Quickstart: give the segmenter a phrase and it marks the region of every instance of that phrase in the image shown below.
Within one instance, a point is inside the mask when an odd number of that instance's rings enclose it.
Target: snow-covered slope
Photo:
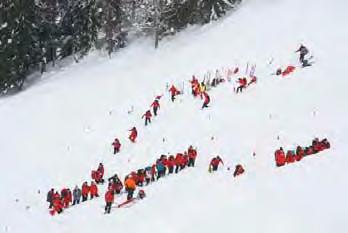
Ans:
[[[154,233],[221,232],[345,232],[348,227],[346,219],[348,215],[347,151],[348,112],[345,71],[348,51],[347,2],[343,0],[328,1],[320,0],[246,0],[239,10],[222,21],[200,28],[193,28],[165,41],[157,52],[149,47],[150,41],[139,41],[109,60],[94,53],[82,62],[44,76],[39,84],[16,96],[0,100],[0,144],[1,161],[0,232],[65,232],[150,232]],[[90,178],[90,171],[103,161],[108,176],[117,171],[122,177],[132,170],[151,164],[162,153],[173,153],[185,150],[189,144],[197,145],[199,154],[196,167],[161,180],[146,188],[147,198],[129,208],[113,209],[111,215],[105,216],[103,212],[104,199],[100,198],[66,210],[63,215],[52,217],[47,213],[46,192],[51,188],[73,187]],[[258,83],[239,96],[233,93],[233,83],[223,84],[210,92],[212,101],[210,109],[200,110],[201,101],[190,96],[188,81],[193,73],[201,78],[206,71],[224,67],[240,66],[243,73],[247,62],[257,65]],[[279,169],[275,169],[273,154],[275,149],[280,146],[290,149],[298,145],[308,145],[315,136],[329,138],[332,149],[292,165]],[[269,75],[279,67],[297,63],[297,56],[294,52],[300,43],[306,43],[317,61],[313,67],[298,70],[287,78],[283,79]],[[186,92],[174,103],[170,102],[168,93],[162,98],[159,116],[145,129],[141,117],[155,96],[165,92],[167,83],[185,87]],[[215,174],[207,173],[208,164],[212,156],[221,154],[226,163],[224,169]],[[242,162],[246,169],[246,174],[235,179],[226,168]],[[120,155],[114,156],[110,145],[116,136],[122,140],[123,148]],[[140,135],[136,144],[130,144],[127,139],[128,131],[133,126],[137,126]],[[119,203],[124,196],[115,200]],[[133,105],[134,111],[128,114]]]

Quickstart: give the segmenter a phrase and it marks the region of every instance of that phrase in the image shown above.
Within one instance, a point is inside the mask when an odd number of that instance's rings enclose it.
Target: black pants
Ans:
[[[206,103],[204,102],[202,106],[202,110],[203,108],[207,108],[208,107],[208,103]]]
[[[212,166],[212,170],[215,171],[219,170],[218,169],[218,166]]]
[[[49,208],[52,208],[53,206],[53,202],[51,202],[53,201],[49,202]]]
[[[145,125],[146,127],[148,123],[151,123],[151,119],[149,118],[145,118]]]
[[[87,201],[88,197],[88,195],[84,196],[82,196],[82,202]]]
[[[80,203],[80,199],[74,199],[73,204],[71,205],[79,204]]]
[[[158,107],[154,107],[153,110],[155,116],[157,116]]]
[[[119,149],[115,147],[114,148],[114,154],[119,153]]]
[[[95,197],[99,197],[99,195],[97,194],[95,195],[91,195],[91,199],[93,199]]]
[[[169,167],[168,170],[168,174],[172,174],[174,169],[174,167]]]
[[[147,178],[145,180],[147,186],[150,182],[151,178]]]
[[[110,213],[112,204],[111,202],[107,202],[105,208],[105,213]]]
[[[153,174],[151,178],[151,181],[154,182],[155,180],[155,174]]]
[[[188,167],[192,167],[190,166],[194,167],[195,163],[195,160],[192,158],[190,158],[188,163]]]
[[[178,165],[176,165],[175,172],[176,173],[180,172],[179,171],[180,166]]]
[[[306,54],[301,53],[299,59],[302,64],[304,59],[304,58]]]
[[[171,98],[171,99],[173,103],[175,99],[175,95],[172,95]]]
[[[127,200],[129,200],[133,198],[134,190],[132,189],[127,189],[128,194],[127,195]]]
[[[236,91],[236,93],[242,92],[244,88],[244,86],[239,86]]]

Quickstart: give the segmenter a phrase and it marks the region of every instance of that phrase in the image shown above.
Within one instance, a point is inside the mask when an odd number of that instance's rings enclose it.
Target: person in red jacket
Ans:
[[[135,141],[137,137],[137,131],[136,127],[134,127],[130,130],[129,131],[131,132],[129,138],[131,142],[135,143]]]
[[[179,92],[178,90],[173,84],[169,90],[170,94],[171,92],[171,99],[173,103],[174,101],[176,96],[180,94],[180,90]]]
[[[235,177],[240,175],[244,173],[245,171],[242,165],[238,164],[237,166],[236,164],[235,170],[233,176]]]
[[[218,169],[219,164],[221,163],[222,165],[224,164],[222,160],[219,156],[215,157],[211,160],[209,167],[209,171],[217,171]]]
[[[239,78],[238,81],[239,85],[236,91],[236,93],[242,92],[243,89],[246,88],[247,84],[247,80],[244,76],[244,78]]]
[[[87,183],[88,182],[84,182],[82,186],[81,192],[82,196],[82,202],[86,201],[88,198],[88,196],[90,189]]]
[[[210,98],[208,94],[206,93],[208,92],[203,92],[204,100],[202,107],[202,109],[207,108],[209,103],[210,103]]]
[[[152,107],[154,115],[155,116],[157,116],[157,112],[159,108],[160,110],[160,105],[158,99],[155,99],[153,103],[152,103],[150,107]]]
[[[147,110],[143,116],[141,117],[144,118],[145,118],[145,125],[146,127],[148,123],[151,123],[151,119],[152,115],[150,110]]]
[[[105,209],[105,214],[110,214],[111,208],[114,201],[114,194],[113,190],[108,190],[105,194],[105,200],[106,204]]]
[[[90,195],[92,200],[94,197],[99,197],[98,190],[98,188],[95,182],[92,181],[90,187]]]
[[[114,143],[113,141],[112,145],[114,149],[114,154],[119,153],[120,152],[121,144],[118,138],[115,138]]]
[[[195,161],[197,156],[197,152],[196,149],[194,149],[192,145],[191,145],[188,150],[188,156],[189,158],[188,167],[194,167],[195,165]]]
[[[175,167],[176,165],[175,172],[176,173],[178,173],[179,169],[181,170],[181,166],[183,163],[183,154],[181,153],[177,153],[174,162],[175,160]]]
[[[285,165],[286,161],[285,153],[284,152],[282,147],[281,146],[279,150],[276,150],[275,155],[276,166],[279,167]]]
[[[167,162],[168,172],[168,174],[172,174],[173,173],[175,164],[174,157],[172,154],[170,157],[169,155],[169,158]]]
[[[252,76],[250,82],[249,81],[248,86],[254,83],[256,84],[257,81],[257,77],[256,76]]]
[[[299,146],[296,148],[296,152],[295,159],[296,161],[300,161],[305,155],[304,151],[301,146]]]
[[[53,209],[52,216],[56,211],[59,214],[63,212],[63,205],[62,201],[60,197],[56,198],[54,198],[53,201]],[[59,197],[59,194],[58,195]]]
[[[295,156],[293,151],[292,150],[288,150],[286,154],[286,163],[291,163],[295,162]]]
[[[63,199],[64,207],[64,208],[68,208],[70,204],[72,201],[72,193],[70,189],[68,187],[66,190],[66,193]]]

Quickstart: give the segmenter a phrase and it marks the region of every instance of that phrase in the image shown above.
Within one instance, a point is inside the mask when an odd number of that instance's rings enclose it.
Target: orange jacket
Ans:
[[[128,189],[134,189],[136,188],[136,184],[134,179],[130,177],[131,178],[127,178],[125,182],[125,187]]]

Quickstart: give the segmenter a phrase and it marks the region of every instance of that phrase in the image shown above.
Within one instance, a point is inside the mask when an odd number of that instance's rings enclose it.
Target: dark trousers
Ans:
[[[153,174],[151,178],[151,181],[154,182],[155,180],[155,174]]]
[[[175,172],[176,173],[180,172],[179,171],[180,166],[178,165],[176,165]]]
[[[239,86],[236,91],[236,93],[242,92],[244,88],[244,86]]]
[[[171,95],[171,100],[173,103],[175,99],[175,95]]]
[[[91,199],[93,199],[95,197],[99,197],[99,195],[97,194],[95,195],[91,195]]]
[[[146,126],[149,124],[147,123],[151,123],[151,119],[149,118],[145,118],[145,126]]]
[[[84,196],[82,196],[82,202],[83,202],[87,201],[88,197],[88,195]]]
[[[119,148],[114,147],[114,154],[119,153]]]
[[[202,110],[203,108],[207,108],[208,107],[208,103],[206,103],[204,102],[202,106]]]
[[[105,208],[105,213],[110,213],[112,204],[111,202],[107,202]]]
[[[79,204],[80,203],[80,199],[74,199],[73,204],[71,205]]]
[[[168,170],[168,174],[172,174],[174,169],[174,167],[169,167]]]
[[[49,208],[52,208],[53,206],[53,202],[51,202],[53,201],[49,202]]]
[[[156,107],[154,107],[153,110],[155,116],[157,116],[157,114],[158,108]]]
[[[218,166],[212,166],[212,170],[215,171],[219,170],[218,169]]]
[[[134,190],[132,189],[127,189],[127,194],[128,192],[127,196],[127,200],[129,200],[133,198]]]
[[[195,163],[195,160],[192,158],[190,158],[188,163],[188,167],[192,167],[190,166],[194,167]]]
[[[150,178],[146,178],[145,181],[147,186],[149,184],[151,179]]]

